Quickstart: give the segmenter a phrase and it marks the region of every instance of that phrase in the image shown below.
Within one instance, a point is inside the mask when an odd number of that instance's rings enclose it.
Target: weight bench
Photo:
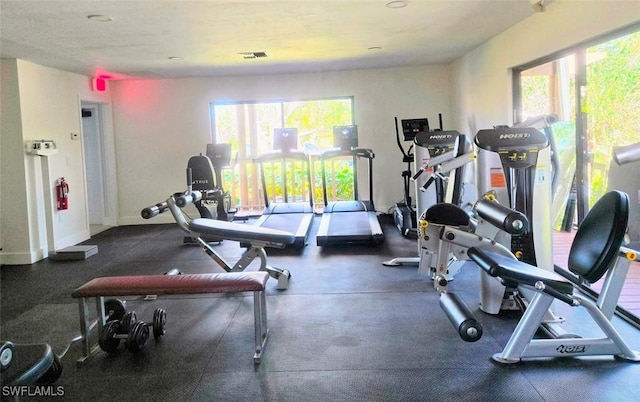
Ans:
[[[269,276],[266,272],[237,272],[233,273],[223,273],[168,275],[122,276],[95,278],[73,291],[72,297],[79,299],[79,307],[81,338],[83,346],[83,357],[77,361],[79,367],[99,349],[97,344],[91,345],[89,338],[91,330],[96,324],[89,321],[88,306],[88,298],[95,298],[97,313],[97,325],[99,334],[105,324],[107,315],[105,311],[104,302],[104,296],[141,296],[149,294],[165,295],[204,294],[222,293],[253,292],[254,304],[255,347],[254,362],[259,364],[268,336],[265,286]]]
[[[503,351],[493,356],[494,360],[500,363],[516,363],[527,357],[567,357],[607,355],[634,362],[640,362],[640,354],[630,348],[613,326],[611,322],[631,262],[639,257],[636,252],[622,246],[627,228],[629,212],[629,202],[627,194],[617,191],[611,191],[603,196],[592,208],[579,226],[572,244],[568,260],[569,271],[578,276],[581,281],[593,284],[606,274],[602,290],[596,302],[575,292],[572,282],[552,271],[539,268],[485,249],[473,247],[468,250],[468,256],[490,275],[499,279],[507,286],[522,286],[534,291],[534,295]],[[552,303],[557,300],[574,307],[584,307],[603,333],[604,337],[579,338],[533,339]]]
[[[179,227],[204,249],[202,250],[227,272],[234,272],[243,271],[257,256],[261,263],[259,270],[268,272],[270,276],[278,280],[277,289],[282,290],[287,289],[289,279],[291,275],[289,271],[268,265],[265,247],[282,248],[295,242],[295,234],[288,232],[255,226],[204,218],[188,219],[181,209],[200,200],[203,195],[198,191],[188,191],[184,193],[177,193],[169,197],[166,201],[143,209],[140,214],[144,219],[149,219],[169,210]],[[230,264],[207,242],[201,236],[240,242],[242,246],[246,244],[248,248],[234,265]]]

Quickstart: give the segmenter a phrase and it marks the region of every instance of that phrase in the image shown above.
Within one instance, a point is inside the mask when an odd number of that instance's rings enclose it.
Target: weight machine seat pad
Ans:
[[[189,224],[189,230],[206,235],[210,235],[227,240],[237,241],[250,243],[252,241],[258,241],[272,243],[277,243],[285,245],[294,243],[295,239],[295,235],[289,232],[249,225],[202,218],[195,218]]]
[[[627,194],[619,191],[610,191],[600,198],[587,214],[578,228],[571,247],[568,259],[568,267],[570,271],[592,283],[596,282],[602,277],[616,257],[623,242],[627,228],[629,215],[629,200]]]
[[[199,294],[237,292],[255,292],[264,290],[269,276],[268,272],[259,271],[255,272],[241,272],[198,274],[167,275],[120,276],[95,278],[76,289],[72,294],[72,298],[80,298],[106,296],[131,296],[152,294],[157,295]]]
[[[436,224],[441,224],[455,226],[469,226],[471,222],[469,214],[457,205],[448,203],[439,203],[432,206],[426,210],[424,218],[428,222]]]
[[[554,272],[539,268],[535,266],[483,249],[472,247],[467,250],[468,256],[484,270],[492,276],[500,278],[507,282],[535,286],[536,282],[542,282],[548,287],[552,288],[558,292],[571,295],[573,291],[573,286],[571,282]]]

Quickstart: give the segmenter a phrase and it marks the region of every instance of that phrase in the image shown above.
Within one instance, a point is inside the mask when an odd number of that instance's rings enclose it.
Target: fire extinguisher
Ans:
[[[56,186],[57,200],[57,210],[68,210],[68,201],[69,185],[65,180],[63,176],[57,180]]]

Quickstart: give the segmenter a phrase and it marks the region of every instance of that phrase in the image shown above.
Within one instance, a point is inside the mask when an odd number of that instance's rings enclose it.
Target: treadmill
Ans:
[[[319,158],[321,163],[324,205],[324,209],[317,235],[317,246],[325,246],[348,243],[365,243],[382,244],[384,240],[384,235],[375,211],[373,200],[372,160],[375,155],[371,149],[358,148],[357,126],[334,126],[334,145],[340,149],[333,149],[323,152]],[[353,171],[353,200],[328,202],[327,187],[327,165],[332,159],[350,157]],[[369,182],[369,201],[358,200],[358,175],[357,164],[358,158],[364,158],[368,160]]]
[[[307,240],[314,214],[313,209],[313,197],[311,183],[311,173],[309,157],[306,153],[297,151],[297,128],[275,128],[274,133],[274,140],[273,145],[275,152],[262,155],[255,159],[259,167],[264,198],[266,205],[262,215],[254,224],[261,227],[286,231],[295,234],[295,242],[289,246],[300,247],[307,245]],[[269,184],[281,191],[280,200],[276,201],[276,196],[269,198]],[[301,175],[296,175],[297,168],[301,171]],[[306,192],[307,201],[303,201]],[[297,178],[301,182],[295,182]]]

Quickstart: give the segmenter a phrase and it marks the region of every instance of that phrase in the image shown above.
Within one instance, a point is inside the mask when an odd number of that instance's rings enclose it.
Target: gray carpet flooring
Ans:
[[[127,309],[149,322],[156,307],[167,311],[167,334],[158,341],[151,340],[145,352],[135,355],[123,350],[113,355],[100,352],[83,367],[75,367],[82,348],[76,343],[62,359],[64,370],[57,383],[64,395],[50,398],[23,396],[20,400],[123,401],[640,401],[640,365],[609,358],[546,359],[505,366],[494,363],[490,355],[500,352],[518,321],[518,314],[487,315],[478,311],[478,269],[468,262],[449,286],[474,309],[485,330],[482,339],[471,344],[461,340],[438,305],[438,295],[430,281],[419,275],[415,267],[384,267],[382,262],[391,258],[414,256],[417,252],[416,241],[403,238],[385,215],[382,220],[386,238],[383,246],[347,245],[318,248],[312,235],[304,249],[268,250],[270,264],[292,271],[288,290],[276,290],[275,279],[268,282],[267,299],[270,336],[260,365],[253,364],[253,300],[250,294],[202,296],[163,296],[154,301],[126,297]],[[79,331],[77,302],[69,296],[73,290],[94,277],[112,275],[159,274],[176,267],[184,273],[223,272],[196,246],[182,244],[183,234],[175,225],[120,226],[94,236],[88,243],[98,245],[99,253],[83,261],[43,261],[27,266],[2,266],[1,273],[0,338],[17,343],[49,343],[58,354]],[[578,332],[595,330],[583,313],[567,306],[559,306],[569,331]],[[640,331],[615,318],[616,325],[633,347],[640,350]],[[215,248],[232,262],[243,252],[238,243],[224,242]],[[315,233],[318,223],[316,218],[311,233]]]

